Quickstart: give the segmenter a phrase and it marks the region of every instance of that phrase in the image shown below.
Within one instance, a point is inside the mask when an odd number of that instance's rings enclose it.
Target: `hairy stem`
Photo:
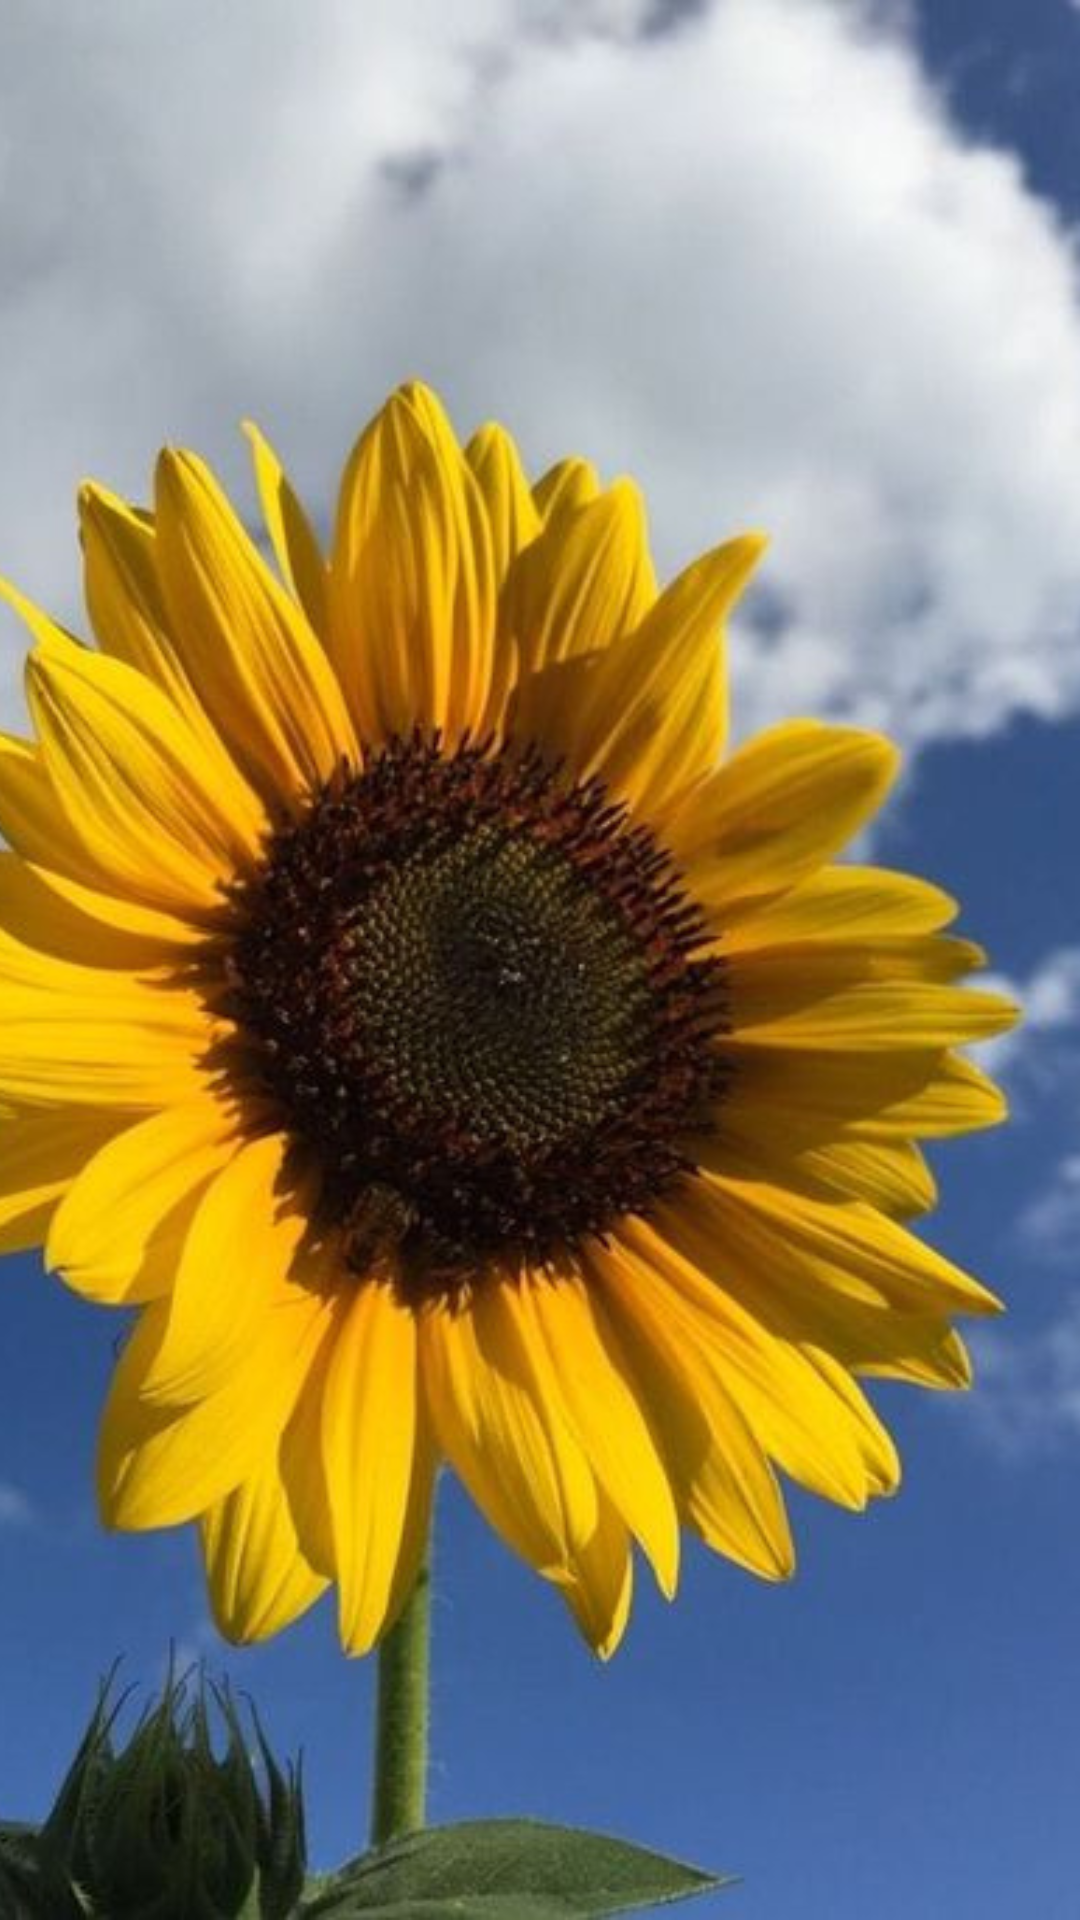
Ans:
[[[379,1645],[374,1776],[370,1841],[375,1848],[425,1825],[428,1758],[430,1644],[430,1567],[424,1564],[400,1618]]]

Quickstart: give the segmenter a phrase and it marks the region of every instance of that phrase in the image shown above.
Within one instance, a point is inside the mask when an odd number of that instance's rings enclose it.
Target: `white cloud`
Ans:
[[[1080,1090],[1080,946],[1052,951],[1025,980],[1000,982],[1023,1005],[1025,1022],[1014,1032],[977,1050],[991,1070],[1007,1083],[1018,1118],[1046,1120],[1055,1104],[1064,1109],[1065,1146],[1015,1220],[1014,1237],[1019,1249],[1041,1266],[1077,1270],[1077,1251],[1080,1246],[1080,1149],[1076,1097]],[[976,1330],[970,1337],[976,1363],[977,1391],[966,1412],[977,1434],[1004,1457],[1025,1459],[1080,1441],[1080,1298],[1071,1299],[1038,1331],[1025,1337],[1006,1321],[1001,1327]]]
[[[0,1528],[26,1526],[32,1522],[34,1515],[32,1504],[27,1496],[18,1488],[8,1482],[0,1482]]]
[[[1011,996],[1021,1008],[1021,1022],[1012,1030],[973,1049],[982,1064],[997,1077],[1006,1081],[1023,1099],[1026,1088],[1054,1086],[1080,1069],[1080,946],[1055,949],[1040,962],[1026,979],[1020,980],[1000,974],[982,976],[981,984]]]
[[[1004,1328],[970,1334],[977,1379],[976,1393],[962,1404],[963,1417],[971,1422],[975,1433],[1004,1458],[1021,1459],[1042,1455],[1080,1440],[1080,1300],[1075,1300],[1044,1329],[1025,1339]]]
[[[1017,1249],[1040,1268],[1076,1269],[1080,1234],[1080,1145],[1076,1097],[1080,1090],[1080,947],[1065,947],[1049,953],[1023,981],[999,977],[993,984],[1016,997],[1023,1010],[1023,1024],[1010,1034],[972,1050],[1007,1087],[1017,1120],[1042,1123],[1050,1139],[1063,1137],[1054,1115],[1061,1111],[1066,1146],[1017,1215],[1011,1233]],[[976,1365],[977,1391],[963,1411],[976,1434],[1001,1456],[1023,1460],[1080,1441],[1080,1295],[1065,1304],[1041,1329],[1025,1337],[1009,1322],[968,1334]]]
[[[162,1661],[157,1682],[163,1684],[170,1672],[178,1677],[193,1676],[208,1666],[220,1663],[221,1641],[215,1626],[207,1612],[196,1618],[171,1646]]]
[[[888,9],[839,0],[588,0],[467,0],[449,9],[432,0],[326,0],[299,10],[288,0],[191,1],[181,20],[169,0],[51,12],[24,0],[9,11],[0,91],[0,206],[4,228],[2,565],[70,616],[76,601],[70,492],[88,470],[138,494],[160,438],[190,439],[238,476],[230,423],[249,410],[266,421],[325,513],[332,474],[353,428],[397,379],[418,370],[444,387],[462,425],[494,412],[518,430],[537,465],[574,446],[647,485],[665,567],[739,524],[773,529],[768,632],[741,643],[739,701],[744,724],[790,710],[824,709],[888,723],[914,740],[990,730],[1021,708],[1055,717],[1080,704],[1080,310],[1072,245],[1010,157],[971,145],[950,122]]]
[[[1080,1023],[1080,946],[1058,950],[1039,966],[1025,990],[1028,1022],[1034,1031],[1051,1031]]]
[[[1028,1244],[1052,1259],[1076,1263],[1080,1244],[1080,1151],[1067,1153],[1060,1161],[1046,1185],[1021,1215],[1020,1230]]]
[[[1054,1120],[1055,1109],[1062,1113],[1067,1144],[1015,1221],[1014,1234],[1017,1243],[1040,1261],[1074,1260],[1080,1240],[1080,1132],[1077,1125],[1077,1099],[1080,1094],[1080,945],[1052,950],[1024,980],[1002,975],[985,975],[980,982],[1011,996],[1021,1008],[1021,1023],[1010,1032],[972,1048],[979,1060],[1007,1089],[1016,1121]]]

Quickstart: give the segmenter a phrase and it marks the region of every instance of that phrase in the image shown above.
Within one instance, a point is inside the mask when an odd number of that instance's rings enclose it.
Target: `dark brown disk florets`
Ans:
[[[575,785],[536,753],[464,744],[451,752],[419,736],[393,741],[319,792],[305,815],[272,835],[259,876],[235,891],[240,927],[230,955],[231,1010],[254,1045],[257,1076],[284,1109],[286,1125],[318,1156],[326,1221],[346,1228],[351,1264],[361,1273],[392,1252],[412,1283],[434,1289],[498,1263],[550,1264],[627,1213],[641,1213],[687,1166],[687,1137],[704,1125],[719,1088],[710,1040],[723,1025],[722,968],[702,952],[707,930],[664,849],[593,781]]]

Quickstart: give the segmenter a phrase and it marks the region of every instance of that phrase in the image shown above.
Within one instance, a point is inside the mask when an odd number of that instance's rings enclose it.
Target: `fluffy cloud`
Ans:
[[[1075,1264],[1080,1238],[1080,1151],[1067,1154],[1062,1158],[1046,1186],[1025,1211],[1021,1219],[1021,1230],[1029,1245],[1055,1259],[1066,1258]]]
[[[1050,952],[1025,980],[989,975],[987,983],[1012,996],[1022,1009],[1022,1022],[1012,1031],[974,1049],[985,1066],[1009,1091],[1015,1117],[1022,1123],[1049,1119],[1057,1136],[1069,1143],[1018,1217],[1015,1237],[1029,1253],[1043,1260],[1074,1259],[1080,1234],[1080,1134],[1077,1129],[1078,1096],[1080,1092],[1080,947],[1064,947]]]
[[[976,1050],[982,1063],[1023,1101],[1029,1088],[1053,1088],[1080,1070],[1080,947],[1064,947],[1050,952],[1024,981],[1001,975],[986,976],[985,983],[1011,996],[1022,1009],[1022,1021],[1013,1030],[979,1046]]]
[[[765,523],[776,535],[768,587],[740,641],[740,705],[744,724],[803,707],[887,722],[915,741],[994,729],[1020,708],[1057,716],[1080,704],[1080,316],[1072,245],[1010,157],[966,142],[922,74],[894,10],[842,0],[503,0],[391,0],[193,4],[51,9],[21,0],[8,12],[0,90],[0,186],[6,265],[0,341],[5,383],[0,498],[4,568],[65,611],[76,606],[69,495],[87,470],[138,493],[159,438],[191,439],[239,476],[228,424],[247,411],[265,420],[322,512],[349,431],[395,380],[418,370],[444,387],[463,426],[493,411],[514,425],[537,465],[573,446],[646,483],[665,567],[734,526]]]
[[[977,1049],[988,1068],[1008,1086],[1017,1121],[1050,1124],[1050,1137],[1072,1142],[1051,1165],[1016,1218],[1013,1235],[1017,1249],[1039,1268],[1074,1270],[1080,1237],[1080,1136],[1077,1132],[1077,1095],[1080,1091],[1080,946],[1050,952],[1025,981],[995,980],[1024,1007],[1024,1023],[1012,1033]],[[1026,1335],[1009,1322],[971,1334],[979,1390],[964,1410],[974,1432],[1002,1456],[1020,1458],[1034,1457],[1080,1439],[1080,1299],[1067,1296],[1041,1327]]]
[[[33,1516],[32,1506],[26,1495],[10,1483],[0,1482],[0,1528],[23,1526],[29,1524]]]
[[[963,1417],[983,1441],[1004,1457],[1020,1459],[1043,1454],[1080,1440],[1080,1303],[1074,1302],[1044,1329],[1024,1340],[1003,1331],[981,1332],[971,1337],[978,1379],[978,1390],[963,1406]]]

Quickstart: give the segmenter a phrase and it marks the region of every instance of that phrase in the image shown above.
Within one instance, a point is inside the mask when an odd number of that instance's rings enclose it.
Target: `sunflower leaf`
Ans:
[[[493,1820],[425,1830],[349,1864],[300,1909],[307,1920],[472,1920],[585,1920],[663,1905],[728,1884],[726,1880],[611,1837],[524,1820]]]

